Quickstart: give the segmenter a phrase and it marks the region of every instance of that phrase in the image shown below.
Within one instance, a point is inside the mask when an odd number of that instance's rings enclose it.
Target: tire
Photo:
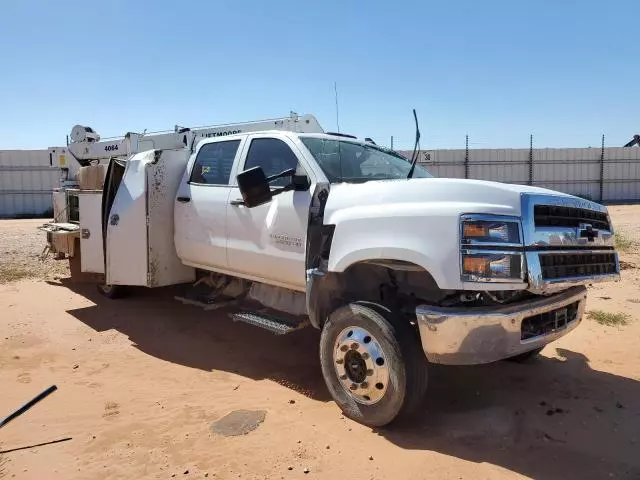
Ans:
[[[105,283],[100,283],[96,285],[99,293],[106,297],[110,299],[114,299],[121,298],[126,295],[127,291],[125,286],[117,285],[109,285]]]
[[[545,347],[541,347],[536,349],[505,359],[505,360],[518,363],[524,363],[532,360],[536,358]]]
[[[410,417],[419,410],[425,397],[427,384],[427,361],[416,334],[408,323],[396,318],[389,310],[379,305],[362,302],[355,302],[339,308],[332,313],[323,327],[320,342],[320,359],[324,380],[334,400],[348,418],[371,427],[379,427]]]

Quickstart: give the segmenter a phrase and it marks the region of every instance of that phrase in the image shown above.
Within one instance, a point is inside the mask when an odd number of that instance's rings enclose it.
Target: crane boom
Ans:
[[[640,148],[640,134],[635,134],[637,135],[634,135],[631,141],[624,145],[624,147],[632,147],[635,145],[639,146]]]
[[[162,150],[187,147],[192,150],[201,139],[229,135],[238,133],[274,130],[281,130],[310,133],[325,133],[315,117],[309,114],[301,115],[292,112],[288,117],[245,122],[189,128],[176,125],[172,131],[165,131],[146,133],[129,132],[122,137],[108,139],[101,141],[100,135],[90,127],[79,125],[73,127],[67,147],[49,147],[50,162],[52,166],[57,166],[67,171],[66,178],[71,179],[79,167],[97,163],[105,162],[114,157],[126,157],[145,150],[154,149]]]

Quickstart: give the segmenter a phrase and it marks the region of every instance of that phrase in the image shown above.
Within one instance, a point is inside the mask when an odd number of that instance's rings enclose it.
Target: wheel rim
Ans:
[[[358,327],[348,327],[341,331],[336,340],[333,352],[333,361],[336,373],[340,383],[346,392],[357,402],[368,405],[375,404],[382,399],[388,387],[389,379],[389,368],[387,362],[388,358],[376,338],[364,328]]]

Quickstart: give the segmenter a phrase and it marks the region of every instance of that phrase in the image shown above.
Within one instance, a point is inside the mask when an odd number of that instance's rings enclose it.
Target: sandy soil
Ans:
[[[43,255],[46,244],[46,234],[36,228],[45,223],[47,219],[28,219],[26,220],[0,220],[0,284],[23,278],[55,279],[69,275],[68,261],[55,261],[52,255]]]
[[[65,269],[53,263],[33,274],[50,280],[29,279],[0,285],[0,417],[54,383],[60,389],[0,431],[0,450],[14,450],[3,454],[5,478],[44,479],[162,478],[274,479],[322,478],[383,479],[493,479],[512,478],[567,479],[640,478],[640,269],[624,269],[622,283],[592,287],[587,309],[629,313],[633,320],[626,326],[606,327],[587,319],[576,331],[545,349],[541,358],[527,366],[505,362],[479,367],[431,367],[430,395],[421,414],[413,424],[374,431],[345,419],[329,397],[321,377],[317,351],[318,333],[309,329],[279,338],[257,328],[230,321],[224,312],[209,313],[174,302],[171,291],[140,291],[130,298],[110,302],[96,295],[94,287],[54,279]],[[42,239],[31,230],[39,221],[0,221],[0,261],[33,265],[42,248]],[[267,411],[264,423],[245,436],[223,437],[211,432],[211,423],[230,412],[243,409]],[[611,207],[617,229],[640,241],[640,206]],[[640,256],[632,249],[621,258],[640,266]],[[33,446],[69,438],[59,443]]]

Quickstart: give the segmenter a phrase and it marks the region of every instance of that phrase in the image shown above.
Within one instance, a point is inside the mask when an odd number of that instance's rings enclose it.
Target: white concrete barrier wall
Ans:
[[[531,149],[476,149],[428,150],[420,152],[419,162],[435,176],[442,177],[479,179],[522,184],[528,184],[560,191],[589,198],[595,201],[612,202],[625,202],[640,201],[640,148],[634,147],[602,148]],[[400,151],[407,157],[411,157],[411,151]]]
[[[0,152],[0,218],[10,218],[30,216],[42,216],[48,214],[52,209],[52,190],[59,186],[61,170],[50,165],[48,150],[5,150]]]
[[[464,149],[428,150],[420,152],[419,160],[434,176],[443,177],[483,179],[510,183],[531,184],[589,198],[596,201],[613,202],[640,201],[640,148],[635,147],[625,148],[604,148],[604,160],[601,148],[531,149],[469,149],[468,154]],[[0,217],[39,216],[52,210],[51,191],[58,186],[61,173],[59,168],[51,166],[48,150],[0,150]],[[411,151],[402,151],[405,156],[410,157]]]

